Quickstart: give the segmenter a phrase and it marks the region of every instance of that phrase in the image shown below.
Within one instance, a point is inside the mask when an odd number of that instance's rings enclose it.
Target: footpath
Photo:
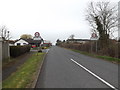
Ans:
[[[14,59],[16,60],[16,61],[8,64],[8,65],[2,68],[2,80],[3,80],[7,79],[10,75],[16,71],[17,71],[18,68],[31,56],[34,52],[35,51],[30,51],[29,53],[25,53],[25,54],[20,56]]]

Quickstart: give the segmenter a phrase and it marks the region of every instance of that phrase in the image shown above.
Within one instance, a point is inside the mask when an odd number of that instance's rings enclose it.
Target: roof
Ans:
[[[10,44],[14,44],[15,42],[16,41],[10,40],[8,40]]]
[[[22,39],[29,43],[41,43],[41,40],[37,40],[29,39]]]
[[[22,39],[23,40],[29,43],[30,45],[30,43],[35,44],[33,43],[38,43],[38,44],[42,42],[43,41],[39,40],[27,39],[26,39],[21,38],[15,41],[16,42]],[[43,40],[43,39],[42,38],[42,40]]]

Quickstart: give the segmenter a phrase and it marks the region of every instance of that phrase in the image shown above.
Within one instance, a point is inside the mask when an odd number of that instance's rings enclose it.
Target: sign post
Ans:
[[[35,34],[34,40],[41,40],[40,33],[39,32],[35,32],[34,36]]]
[[[39,40],[40,42],[41,43],[36,43],[38,51],[38,52],[42,52],[41,47],[42,38],[41,37],[39,32],[35,32],[34,37],[33,39],[38,42]]]
[[[92,33],[90,40],[91,38],[91,53],[92,51],[92,40],[96,41],[96,54],[97,52],[97,45],[98,47],[97,43],[98,37],[96,33]]]

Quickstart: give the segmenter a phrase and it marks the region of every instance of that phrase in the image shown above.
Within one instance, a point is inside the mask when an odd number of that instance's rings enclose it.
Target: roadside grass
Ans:
[[[35,77],[36,72],[39,66],[42,61],[45,54],[46,53],[36,53],[32,55],[24,64],[20,66],[16,72],[15,72],[5,80],[2,82],[3,88],[25,88],[33,81],[33,77]]]
[[[42,47],[42,49],[49,49],[51,47]]]
[[[76,52],[86,55],[98,58],[110,61],[116,63],[120,63],[120,59],[118,58],[116,58],[108,56],[102,56],[90,53],[77,50],[73,49],[69,49],[71,50],[75,52]]]

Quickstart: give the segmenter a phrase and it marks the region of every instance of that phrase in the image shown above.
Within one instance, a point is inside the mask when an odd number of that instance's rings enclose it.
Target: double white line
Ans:
[[[104,83],[111,88],[115,89],[113,90],[119,90],[117,89],[112,85],[106,81],[102,79],[102,78],[95,74],[91,71],[82,65],[75,61],[75,60],[72,59],[70,60],[79,66],[92,75]]]

